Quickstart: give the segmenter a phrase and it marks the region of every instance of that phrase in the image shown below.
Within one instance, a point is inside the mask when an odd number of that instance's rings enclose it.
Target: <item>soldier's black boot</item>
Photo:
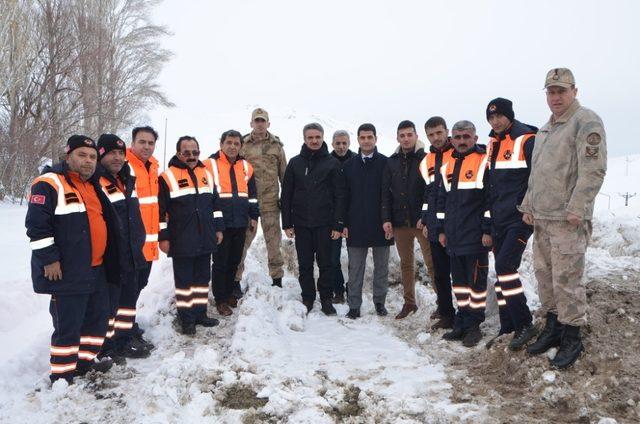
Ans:
[[[553,347],[556,347],[560,345],[563,325],[559,323],[555,314],[548,312],[547,314],[545,326],[535,342],[527,347],[527,353],[534,355],[541,354]]]
[[[520,350],[532,339],[537,335],[537,329],[532,323],[521,328],[516,330],[514,336],[509,345],[509,348],[514,351]]]
[[[559,350],[553,360],[550,360],[551,365],[557,368],[562,369],[566,368],[573,364],[577,360],[584,348],[581,340],[580,331],[580,327],[568,325],[565,325]]]

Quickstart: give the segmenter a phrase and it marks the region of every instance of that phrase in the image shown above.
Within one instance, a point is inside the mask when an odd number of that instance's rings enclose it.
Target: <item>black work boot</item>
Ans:
[[[468,347],[473,347],[477,345],[483,337],[478,324],[473,326],[465,330],[464,335],[462,342],[463,346]]]
[[[584,348],[581,340],[580,331],[580,327],[568,325],[565,325],[564,327],[559,350],[553,360],[550,360],[550,364],[555,367],[560,369],[564,369],[570,366],[577,360]]]
[[[461,326],[455,326],[452,331],[446,332],[448,333],[443,334],[442,339],[450,341],[462,341],[465,335],[465,332]]]
[[[100,359],[96,358],[88,363],[81,363],[79,362],[75,373],[77,377],[78,376],[83,376],[90,371],[96,371],[94,372],[104,373],[108,371],[112,368],[114,361],[109,357],[104,357]]]
[[[383,303],[375,303],[375,307],[376,313],[378,316],[387,316],[388,314],[388,312],[386,308]]]
[[[557,321],[557,315],[549,312],[547,314],[545,326],[535,342],[527,347],[527,353],[534,355],[541,354],[553,347],[556,347],[560,345],[563,325]]]
[[[336,315],[337,313],[334,307],[333,308],[332,299],[330,298],[324,298],[326,299],[321,299],[321,310],[325,315],[330,316]]]
[[[440,317],[431,327],[432,330],[443,329],[453,329],[454,327],[454,318],[440,315]]]
[[[276,286],[282,288],[282,278],[273,278],[272,281],[272,286]]]
[[[121,344],[121,346],[115,351],[115,355],[119,357],[130,358],[145,358],[151,355],[151,350],[147,345],[141,342],[133,336],[131,339]]]
[[[309,300],[304,300],[302,301],[305,306],[307,309],[307,313],[311,312],[311,311],[313,308],[314,304],[314,300],[308,299]]]
[[[346,317],[354,320],[360,317],[360,309],[358,308],[354,308],[356,309],[350,309],[348,313],[347,312]]]
[[[199,325],[205,327],[213,327],[218,325],[219,324],[219,320],[212,318],[208,317],[206,314],[200,316],[196,318],[195,325]]]
[[[508,347],[513,351],[517,351],[521,349],[532,339],[536,336],[537,330],[535,326],[531,323],[517,330],[516,331]]]
[[[192,335],[196,334],[196,327],[195,322],[182,322],[181,327],[181,333],[184,335]]]

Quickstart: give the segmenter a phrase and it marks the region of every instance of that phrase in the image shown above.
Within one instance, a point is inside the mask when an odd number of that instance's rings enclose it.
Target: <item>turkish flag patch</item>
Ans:
[[[46,196],[42,195],[32,195],[30,199],[30,203],[44,205],[46,201]]]

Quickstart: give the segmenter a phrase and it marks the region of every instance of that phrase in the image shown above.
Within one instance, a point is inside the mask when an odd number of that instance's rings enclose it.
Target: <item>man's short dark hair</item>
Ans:
[[[404,120],[400,122],[398,126],[397,131],[398,132],[403,129],[410,128],[411,128],[417,133],[415,125],[412,121],[406,120]]]
[[[176,146],[176,152],[180,152],[182,142],[185,141],[195,141],[199,150],[199,144],[196,138],[191,136],[185,135],[186,136],[181,136],[178,140]]]
[[[241,133],[235,130],[231,129],[226,131],[221,135],[220,142],[223,143],[229,137],[236,137],[240,139],[240,143],[243,144],[243,138],[241,134]]]
[[[376,129],[374,125],[370,123],[365,123],[361,125],[360,125],[357,131],[357,136],[359,136],[361,131],[369,131],[373,132],[373,135],[377,137],[377,133]]]
[[[439,126],[443,126],[445,130],[446,128],[447,130],[447,125],[445,119],[439,116],[435,116],[430,118],[426,121],[426,122],[424,126],[425,130],[431,128],[435,128]]]
[[[310,124],[306,124],[303,128],[303,138],[306,137],[306,132],[309,130],[318,130],[323,136],[324,134],[324,130],[322,126],[318,123],[308,123]]]
[[[144,126],[140,127],[137,127],[133,128],[132,133],[132,141],[135,140],[137,133],[142,132],[147,132],[153,135],[154,137],[154,141],[157,141],[158,137],[158,133],[150,126]]]

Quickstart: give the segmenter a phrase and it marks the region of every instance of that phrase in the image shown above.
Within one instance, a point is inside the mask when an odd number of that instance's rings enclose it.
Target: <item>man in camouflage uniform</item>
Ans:
[[[259,108],[253,111],[251,121],[252,132],[244,137],[241,155],[253,165],[261,214],[260,220],[267,248],[269,274],[273,281],[273,285],[281,287],[284,263],[281,251],[281,244],[282,236],[280,220],[279,188],[282,181],[287,163],[283,145],[279,138],[267,131],[270,125],[269,116],[266,110]],[[234,290],[234,297],[241,297],[239,281],[241,280],[244,269],[244,260],[248,249],[255,237],[257,228],[252,229],[248,226],[244,249],[241,261],[236,274],[236,286]]]
[[[564,67],[550,70],[545,83],[547,102],[552,113],[551,118],[537,133],[527,191],[520,207],[525,223],[534,226],[534,265],[542,307],[546,314],[545,328],[534,344],[527,349],[530,354],[540,354],[555,346],[561,346],[551,364],[558,368],[565,368],[574,363],[583,349],[579,328],[585,325],[587,304],[585,284],[583,279],[586,248],[591,234],[594,200],[603,182],[606,170],[606,136],[602,121],[596,113],[581,106],[576,98],[577,90],[572,72]]]

